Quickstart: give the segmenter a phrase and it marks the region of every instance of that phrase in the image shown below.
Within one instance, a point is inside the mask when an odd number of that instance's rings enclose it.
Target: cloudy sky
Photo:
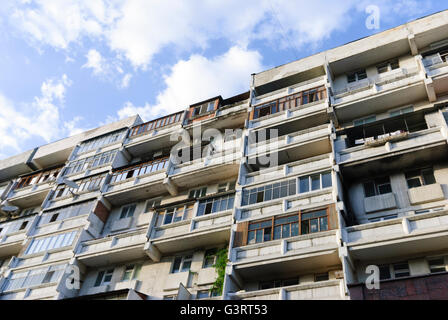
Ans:
[[[228,97],[248,90],[251,74],[307,56],[448,8],[446,1],[412,0],[312,0],[92,0],[0,0],[0,159],[7,157],[43,144],[138,113],[145,120],[183,109],[188,105],[216,95]],[[365,8],[375,4],[381,11],[379,29],[368,29],[364,23],[369,15]]]

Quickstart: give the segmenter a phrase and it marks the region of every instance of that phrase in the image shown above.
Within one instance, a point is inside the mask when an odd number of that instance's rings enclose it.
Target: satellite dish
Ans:
[[[74,182],[68,179],[64,178],[62,182],[65,184],[69,187],[75,189],[79,189],[79,186]]]

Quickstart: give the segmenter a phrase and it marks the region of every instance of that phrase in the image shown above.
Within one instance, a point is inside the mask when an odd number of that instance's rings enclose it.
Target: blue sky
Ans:
[[[448,8],[446,1],[414,0],[357,0],[316,0],[312,1],[292,0],[202,0],[0,0],[0,125],[0,159],[5,158],[40,145],[137,113],[146,121],[158,116],[184,109],[191,104],[216,95],[228,97],[248,90],[251,74],[316,53]],[[376,5],[380,10],[380,29],[367,29],[365,22],[368,16],[366,7]]]

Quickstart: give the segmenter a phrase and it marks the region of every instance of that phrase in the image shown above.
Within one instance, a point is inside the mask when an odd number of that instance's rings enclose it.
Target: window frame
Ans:
[[[434,170],[433,167],[423,167],[425,168],[421,168],[405,172],[405,177],[408,188],[409,189],[417,188],[420,187],[437,183],[437,181],[434,174]],[[431,178],[434,182],[430,182],[426,181],[426,178],[424,173],[426,170],[426,172],[430,171]],[[419,186],[411,186],[409,182],[409,181],[413,181],[411,180],[418,180]]]

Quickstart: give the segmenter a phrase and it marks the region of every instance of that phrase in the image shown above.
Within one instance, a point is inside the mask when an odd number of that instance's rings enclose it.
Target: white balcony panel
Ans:
[[[430,202],[437,201],[445,199],[444,193],[440,184],[429,184],[431,185],[426,185],[414,188],[409,189],[408,192],[409,198],[412,205],[415,205]]]
[[[384,210],[395,208],[397,207],[395,196],[393,193],[389,193],[385,194],[369,197],[364,198],[364,202],[365,212],[368,213]]]

